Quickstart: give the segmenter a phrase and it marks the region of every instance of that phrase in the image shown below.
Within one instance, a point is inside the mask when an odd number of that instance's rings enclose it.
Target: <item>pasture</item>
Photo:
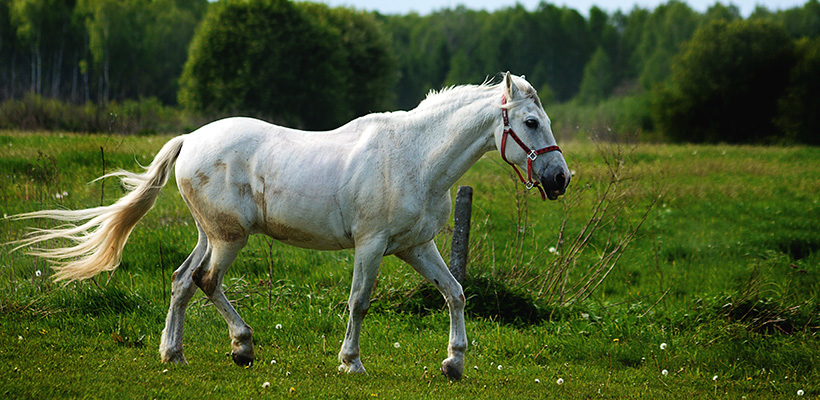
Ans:
[[[229,357],[230,343],[224,321],[199,292],[186,315],[185,350],[189,365],[161,364],[157,350],[170,295],[170,276],[196,244],[196,227],[172,182],[163,190],[154,209],[137,226],[127,244],[120,269],[90,281],[63,287],[50,281],[51,270],[40,260],[0,247],[0,395],[6,398],[191,398],[503,398],[787,398],[820,396],[820,148],[683,145],[599,145],[581,141],[561,144],[574,177],[566,196],[555,202],[541,202],[537,193],[526,194],[495,151],[482,158],[458,183],[474,187],[470,261],[466,283],[468,347],[465,376],[460,382],[450,382],[437,371],[446,349],[449,320],[442,299],[421,277],[394,257],[385,258],[362,335],[362,352],[368,376],[338,373],[336,356],[344,333],[353,252],[320,252],[297,249],[254,236],[225,278],[226,293],[255,332],[256,360],[251,368],[236,367]],[[26,133],[0,131],[0,205],[4,216],[47,208],[84,208],[115,201],[124,192],[114,179],[88,184],[105,172],[147,165],[169,136],[135,136]],[[573,290],[588,281],[585,266],[604,260],[608,275],[581,301],[571,301]],[[16,221],[0,219],[0,243],[19,239],[36,221]],[[597,214],[600,226],[569,259],[571,242]],[[620,178],[610,213],[596,214],[614,172]],[[446,228],[436,241],[448,261],[450,233]],[[556,282],[555,265],[567,265]],[[632,240],[624,249],[611,245]],[[628,236],[643,219],[635,237]]]

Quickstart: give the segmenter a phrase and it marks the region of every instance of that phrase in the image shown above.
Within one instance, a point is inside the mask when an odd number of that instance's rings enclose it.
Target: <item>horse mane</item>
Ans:
[[[431,89],[423,101],[417,106],[417,110],[427,109],[436,106],[461,98],[465,97],[472,93],[478,92],[482,93],[491,92],[497,92],[502,83],[494,83],[494,78],[488,77],[481,85],[453,85],[437,90]],[[540,107],[542,107],[541,102],[534,87],[522,77],[514,77],[514,82],[522,93],[529,99],[535,102]],[[514,107],[516,102],[511,102],[506,105],[507,109]]]

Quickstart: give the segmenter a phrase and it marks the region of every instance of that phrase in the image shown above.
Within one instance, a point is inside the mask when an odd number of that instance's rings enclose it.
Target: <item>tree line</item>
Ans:
[[[454,84],[479,83],[501,70],[525,74],[547,104],[595,105],[613,98],[645,98],[647,116],[641,127],[662,131],[672,139],[699,141],[746,141],[744,134],[726,136],[721,132],[736,130],[731,120],[739,115],[759,115],[764,107],[767,121],[750,140],[767,140],[783,131],[798,141],[813,142],[794,132],[808,132],[818,126],[808,115],[816,115],[817,45],[820,34],[820,2],[809,0],[802,7],[773,12],[759,5],[747,19],[735,7],[716,3],[702,14],[678,0],[672,0],[653,9],[640,8],[608,13],[594,6],[586,13],[544,2],[532,11],[520,5],[490,12],[457,7],[428,14],[385,15],[282,0],[224,0],[212,4],[206,0],[0,0],[0,101],[35,95],[71,104],[100,104],[145,99],[204,115],[247,114],[302,128],[329,129],[357,116],[376,111],[412,108],[432,89]],[[767,46],[778,55],[779,64],[753,53]],[[729,102],[766,96],[761,104],[724,106]],[[751,85],[762,90],[725,96],[727,90]],[[696,125],[704,117],[728,120],[711,126]],[[709,43],[725,43],[722,48],[707,49]],[[739,46],[750,39],[761,46]],[[755,121],[742,123],[744,129],[754,128]],[[691,126],[700,136],[687,136]]]

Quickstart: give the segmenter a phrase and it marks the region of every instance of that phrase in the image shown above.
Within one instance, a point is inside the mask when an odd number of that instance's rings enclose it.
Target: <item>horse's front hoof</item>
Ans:
[[[464,369],[463,364],[463,360],[452,358],[448,358],[442,362],[442,366],[440,370],[444,376],[451,380],[457,381],[462,378]]]
[[[248,367],[252,366],[254,358],[253,354],[247,355],[249,354],[233,352],[232,351],[231,355],[233,362],[239,366]]]

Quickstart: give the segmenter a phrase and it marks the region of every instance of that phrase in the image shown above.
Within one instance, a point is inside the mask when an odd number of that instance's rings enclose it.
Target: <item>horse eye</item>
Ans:
[[[533,129],[534,129],[538,128],[539,124],[539,121],[536,119],[532,118],[525,120],[525,124],[528,128]]]

